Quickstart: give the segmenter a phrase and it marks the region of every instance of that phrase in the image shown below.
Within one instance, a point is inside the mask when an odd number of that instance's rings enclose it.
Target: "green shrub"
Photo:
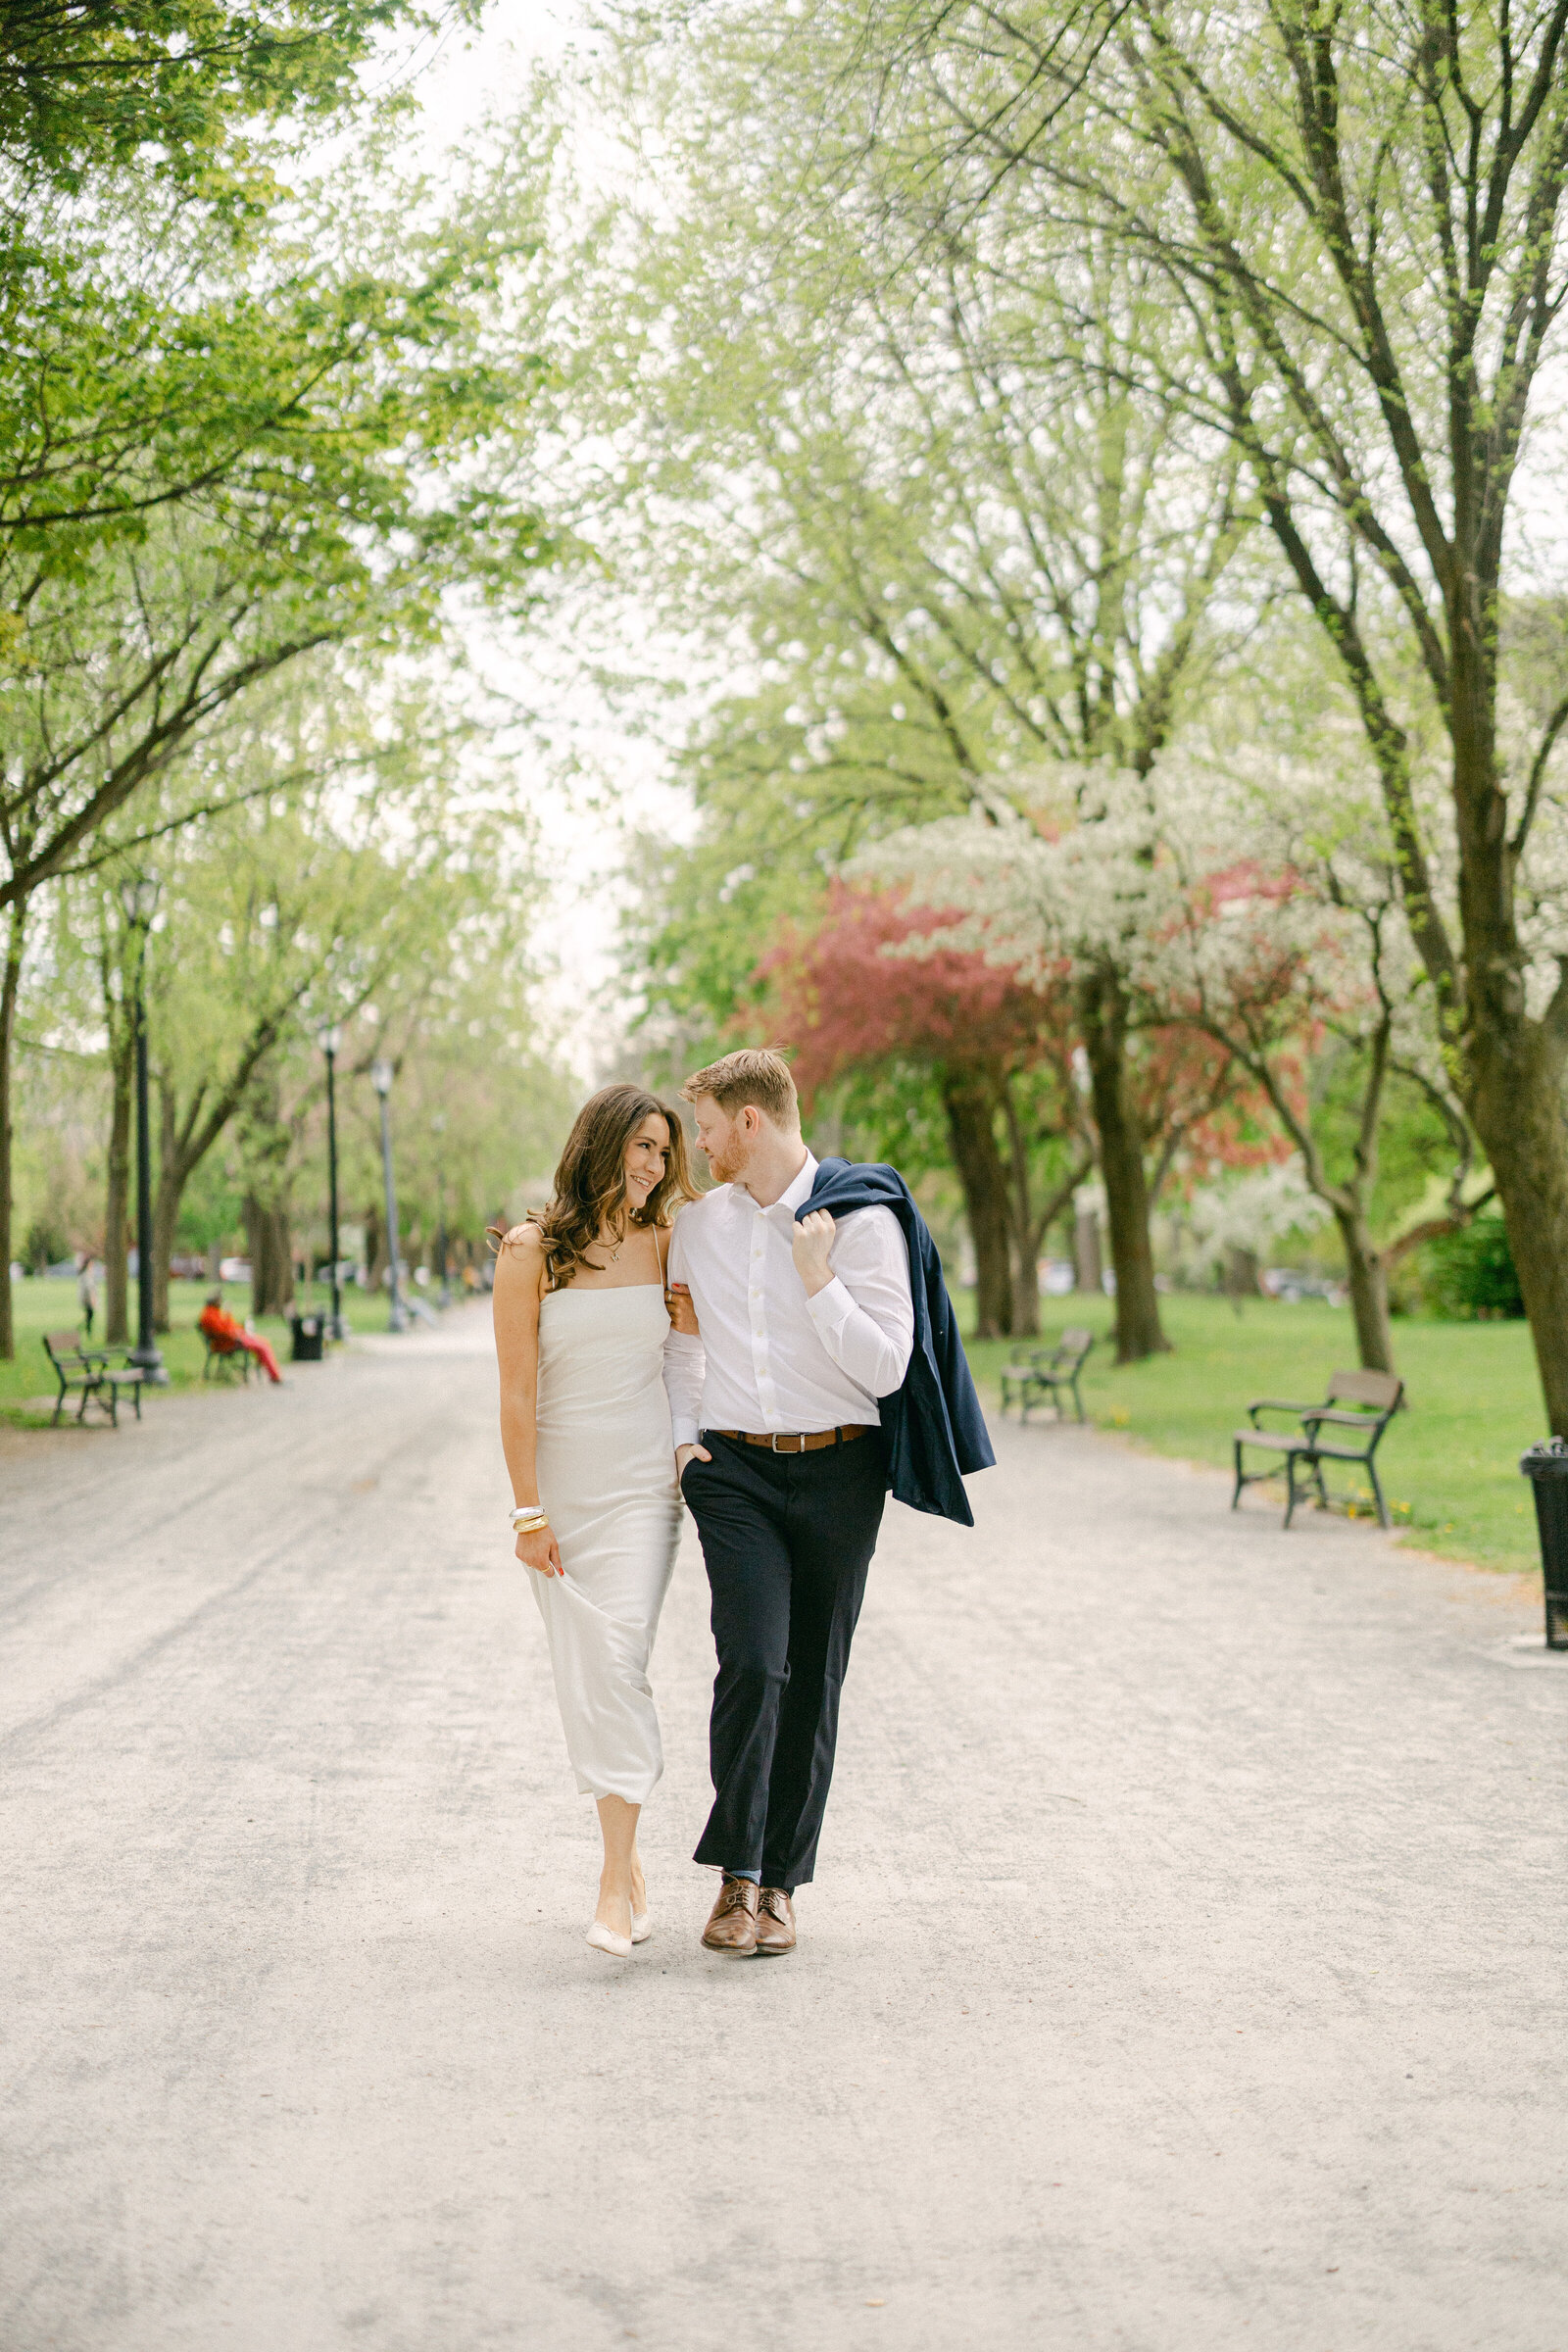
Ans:
[[[24,1261],[36,1273],[41,1274],[50,1264],[59,1263],[72,1253],[71,1244],[63,1229],[50,1218],[41,1218],[31,1223],[26,1234],[23,1250]]]
[[[1400,1258],[1388,1270],[1388,1302],[1391,1316],[1414,1316],[1426,1311],[1429,1305],[1428,1287],[1429,1268],[1421,1262],[1426,1253],[1418,1250]]]
[[[1450,1319],[1492,1319],[1524,1315],[1523,1298],[1501,1217],[1491,1215],[1478,1218],[1468,1227],[1429,1244],[1424,1253],[1424,1291],[1428,1305],[1436,1314]]]

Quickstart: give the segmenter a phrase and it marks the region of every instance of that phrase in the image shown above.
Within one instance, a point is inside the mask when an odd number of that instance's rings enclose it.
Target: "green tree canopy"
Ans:
[[[387,35],[401,28],[428,32],[444,22],[477,18],[477,0],[424,6],[417,0],[279,0],[249,6],[241,0],[9,0],[0,20],[0,163],[18,176],[45,177],[77,191],[90,170],[135,163],[147,174],[215,189],[261,157],[261,135],[281,117],[314,118],[339,111],[359,94],[359,72]]]

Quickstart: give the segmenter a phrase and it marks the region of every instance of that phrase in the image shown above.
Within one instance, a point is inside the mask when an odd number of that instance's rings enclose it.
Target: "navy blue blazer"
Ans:
[[[915,1341],[902,1388],[880,1400],[880,1417],[888,1452],[888,1483],[896,1498],[914,1508],[972,1526],[973,1516],[960,1476],[994,1465],[995,1457],[956,1325],[934,1240],[903,1178],[890,1165],[827,1158],[819,1164],[809,1199],[795,1211],[798,1220],[820,1208],[838,1216],[878,1204],[891,1210],[899,1222],[908,1250]]]

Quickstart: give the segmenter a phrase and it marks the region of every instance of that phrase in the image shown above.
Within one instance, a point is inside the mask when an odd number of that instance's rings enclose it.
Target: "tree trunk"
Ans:
[[[158,1082],[159,1149],[153,1207],[153,1322],[155,1331],[166,1334],[170,1329],[170,1273],[183,1190],[191,1170],[181,1165],[176,1124],[176,1100],[173,1088],[160,1078]],[[140,1278],[146,1280],[146,1270],[142,1268]]]
[[[1074,1214],[1072,1248],[1075,1287],[1081,1293],[1103,1296],[1103,1267],[1099,1211],[1091,1201],[1077,1206]]]
[[[276,1200],[267,1209],[267,1225],[270,1242],[270,1303],[268,1310],[285,1316],[293,1309],[296,1294],[296,1272],[294,1247],[290,1227],[290,1210],[287,1200]]]
[[[1116,1362],[1136,1362],[1170,1347],[1161,1326],[1154,1283],[1143,1133],[1133,1100],[1127,1049],[1127,1002],[1120,976],[1108,963],[1088,977],[1079,988],[1079,1008],[1090,1071],[1116,1289]]]
[[[1240,1245],[1232,1245],[1227,1248],[1225,1274],[1225,1292],[1237,1303],[1238,1313],[1242,1299],[1262,1295],[1257,1251]]]
[[[167,1334],[171,1329],[170,1310],[171,1262],[174,1251],[179,1209],[184,1185],[166,1184],[161,1177],[155,1192],[153,1225],[153,1315],[155,1331]]]
[[[1374,1245],[1365,1218],[1349,1208],[1336,1207],[1334,1212],[1346,1254],[1348,1285],[1360,1365],[1363,1369],[1393,1374],[1396,1370],[1388,1304],[1387,1270],[1381,1251]]]
[[[1533,1340],[1550,1433],[1568,1438],[1568,1142],[1564,1136],[1561,1077],[1555,1049],[1543,1025],[1521,1016],[1509,1023],[1494,1004],[1482,1012],[1485,992],[1473,986],[1470,1048],[1472,1116],[1492,1167]]]
[[[105,1266],[106,1346],[128,1346],[128,1265],[134,1067],[134,1038],[129,1018],[111,1018],[110,1038],[111,1114],[106,1191]]]
[[[1531,1017],[1525,997],[1526,957],[1518,934],[1514,885],[1515,855],[1506,836],[1507,808],[1495,768],[1495,543],[1484,564],[1456,565],[1449,629],[1452,674],[1453,793],[1459,845],[1459,904],[1464,945],[1464,1064],[1468,1109],[1493,1170],[1535,1348],[1549,1430],[1568,1439],[1568,1143],[1563,1104],[1564,1053],[1568,1043],[1568,968],[1544,1020]]]
[[[3,977],[0,981],[0,1360],[11,1361],[15,1354],[15,1333],[11,1271],[13,1245],[13,1100],[15,1028],[24,952],[26,901],[19,899],[11,906]]]
[[[1011,1259],[1012,1293],[1012,1335],[1021,1338],[1038,1338],[1040,1327],[1038,1254],[1027,1248],[1015,1234]]]
[[[1009,1075],[999,1070],[995,1091],[1006,1122],[1010,1178],[1004,1197],[1008,1220],[1012,1289],[1011,1331],[1016,1338],[1039,1336],[1039,1299],[1038,1261],[1042,1233],[1051,1208],[1036,1212],[1028,1141]]]
[[[287,1208],[280,1204],[267,1204],[248,1195],[243,1207],[251,1260],[252,1312],[257,1316],[287,1314],[294,1298],[293,1262]]]
[[[949,1070],[942,1077],[942,1094],[955,1164],[959,1179],[976,1263],[976,1338],[987,1339],[1010,1335],[1014,1328],[1009,1262],[1007,1200],[1004,1171],[995,1137],[993,1097],[988,1082],[974,1071]]]

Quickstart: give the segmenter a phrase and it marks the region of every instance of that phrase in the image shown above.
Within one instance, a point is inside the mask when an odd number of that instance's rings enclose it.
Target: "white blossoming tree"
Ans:
[[[1329,762],[1318,768],[1253,761],[1244,776],[1191,750],[1162,757],[1147,776],[1064,768],[1037,772],[1026,814],[1017,811],[1018,790],[975,817],[907,830],[863,855],[859,865],[901,882],[915,902],[965,908],[949,944],[974,945],[1028,971],[1032,961],[1111,962],[1123,977],[1132,1027],[1189,1024],[1213,1039],[1260,1093],[1296,1152],[1306,1186],[1333,1215],[1343,1243],[1362,1364],[1392,1370],[1387,1287],[1389,1250],[1373,1238],[1372,1207],[1389,1082],[1397,1071],[1426,1097],[1453,1143],[1447,1226],[1470,1215],[1471,1139],[1440,1049],[1428,979],[1400,909],[1397,875],[1374,809]],[[1345,1049],[1355,1066],[1355,1131],[1347,1165],[1335,1165],[1314,1123],[1307,1081],[1310,1056],[1329,1038]],[[1400,1239],[1405,1250],[1437,1228],[1429,1222]]]
[[[1186,1273],[1199,1281],[1224,1271],[1226,1286],[1238,1301],[1256,1288],[1257,1259],[1288,1234],[1312,1229],[1328,1216],[1326,1205],[1310,1192],[1297,1163],[1278,1163],[1225,1175],[1196,1187],[1182,1209],[1181,1246]]]

